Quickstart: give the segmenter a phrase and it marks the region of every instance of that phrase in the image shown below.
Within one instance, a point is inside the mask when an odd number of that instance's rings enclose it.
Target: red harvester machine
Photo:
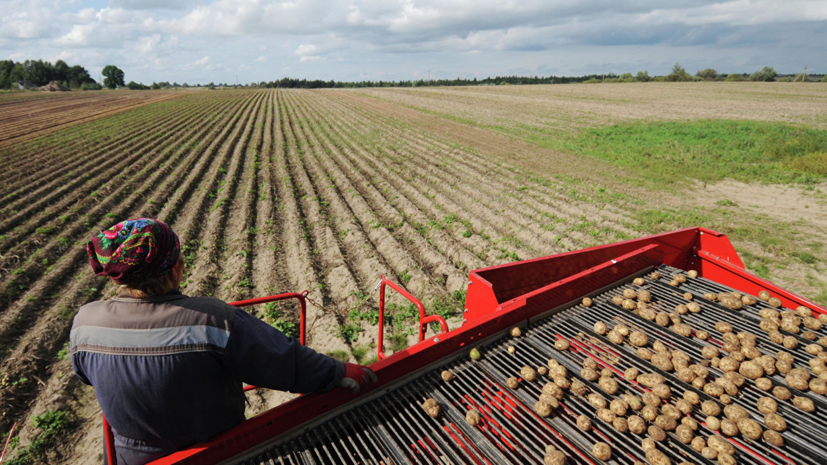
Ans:
[[[569,390],[548,418],[535,414],[534,405],[548,379],[522,380],[518,389],[507,388],[506,379],[519,374],[522,367],[544,367],[552,357],[567,368],[568,376],[609,400],[614,397],[580,375],[586,357],[614,372],[622,393],[641,395],[649,389],[623,376],[630,367],[663,375],[675,401],[689,390],[724,407],[720,400],[639,358],[636,349],[627,342],[617,345],[593,331],[595,322],[604,321],[610,328],[620,323],[648,335],[649,345],[658,340],[672,350],[682,350],[696,363],[702,362],[701,349],[707,345],[723,347],[723,336],[714,326],[722,320],[732,324],[735,333],[745,331],[757,336],[757,349],[772,356],[785,348],[772,342],[760,327],[759,309],[770,308],[764,300],[734,311],[704,297],[705,293],[739,292],[756,296],[765,289],[788,309],[806,306],[817,316],[827,310],[745,271],[742,262],[726,236],[704,228],[691,228],[584,250],[476,270],[470,274],[462,327],[425,338],[425,328],[428,321],[438,321],[445,332],[444,321],[426,316],[421,306],[420,343],[385,358],[379,345],[379,360],[372,365],[380,382],[358,398],[343,390],[302,396],[248,420],[211,441],[168,456],[153,464],[204,464],[227,463],[262,464],[541,464],[548,444],[568,455],[568,464],[604,464],[591,453],[596,441],[612,445],[612,458],[606,463],[629,464],[646,460],[640,441],[648,436],[619,431],[596,417],[593,405]],[[778,401],[778,412],[787,421],[783,446],[775,447],[760,438],[753,440],[740,435],[728,438],[738,464],[827,464],[827,398],[810,391],[803,392],[790,388],[794,396],[810,398],[816,410],[808,414],[794,407],[791,401]],[[670,313],[691,294],[703,311],[680,316],[694,333],[687,338],[612,303],[611,298],[630,288],[650,290],[653,307]],[[712,463],[687,444],[680,442],[674,432],[667,431],[667,438],[656,446],[674,463]],[[766,429],[755,401],[767,395],[748,380],[732,398]],[[801,344],[788,350],[803,368],[812,357],[803,348],[812,342],[799,333],[788,333]],[[690,415],[700,424],[694,435],[707,439],[715,433],[706,426],[704,413],[697,407]],[[420,405],[430,397],[440,403],[441,415],[431,419]],[[672,276],[693,270],[699,274],[676,287],[670,284]],[[479,425],[469,427],[464,418],[471,408],[483,417]],[[584,432],[574,423],[580,414],[591,418],[591,428]],[[764,375],[776,386],[785,384],[783,374]],[[710,382],[724,374],[714,366],[708,366]],[[469,350],[477,347],[483,356],[477,362],[469,359]],[[439,376],[446,369],[456,376],[448,383]],[[559,339],[569,340],[565,351],[554,347]],[[522,337],[512,337],[509,331],[516,326],[522,329]],[[697,331],[709,332],[706,341],[693,337]],[[586,295],[594,300],[589,308],[580,303]],[[646,281],[641,287],[631,282],[639,276]],[[820,337],[827,336],[827,328],[813,331]],[[238,304],[261,303],[262,299]]]

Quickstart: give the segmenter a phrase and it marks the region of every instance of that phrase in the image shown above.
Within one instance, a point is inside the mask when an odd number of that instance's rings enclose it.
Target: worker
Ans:
[[[179,291],[185,269],[179,238],[169,226],[155,219],[137,218],[120,222],[89,240],[87,250],[90,264],[96,275],[107,276],[121,286],[115,299],[88,303],[81,307],[74,319],[70,335],[72,368],[81,381],[94,387],[98,402],[114,433],[118,465],[143,464],[195,443],[203,442],[245,420],[245,398],[241,383],[296,393],[324,392],[337,387],[349,388],[355,394],[378,379],[369,368],[339,361],[308,348],[243,310],[211,297],[188,297]]]

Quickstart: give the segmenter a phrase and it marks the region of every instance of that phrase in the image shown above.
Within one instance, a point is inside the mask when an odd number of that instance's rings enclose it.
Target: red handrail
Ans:
[[[270,296],[239,301],[228,303],[236,307],[245,307],[277,301],[291,299],[299,299],[301,312],[300,321],[300,343],[305,346],[306,340],[306,298],[308,291],[306,290],[301,293],[287,293]],[[114,439],[111,427],[103,414],[102,416],[103,420],[104,438],[106,445],[106,454],[109,465],[117,465],[117,459],[115,454]],[[257,389],[256,386],[249,385],[243,388],[244,392]]]
[[[378,329],[379,333],[377,348],[377,359],[380,360],[386,358],[383,350],[384,340],[384,323],[385,301],[385,285],[389,286],[415,305],[418,309],[420,318],[419,329],[419,342],[424,341],[426,328],[426,325],[431,322],[439,322],[443,333],[448,331],[448,326],[444,318],[438,315],[426,315],[423,304],[404,289],[398,285],[386,279],[384,275],[381,275],[380,282],[376,285],[380,289]]]

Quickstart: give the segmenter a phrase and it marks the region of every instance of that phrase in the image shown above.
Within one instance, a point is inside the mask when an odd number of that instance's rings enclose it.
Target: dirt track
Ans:
[[[614,197],[617,187],[599,184],[599,173],[607,165],[533,147],[519,140],[399,105],[388,93],[365,97],[361,91],[259,91],[188,92],[175,99],[154,103],[0,148],[0,199],[0,374],[0,431],[7,431],[14,421],[22,421],[21,447],[37,432],[28,419],[53,408],[73,412],[79,428],[50,454],[51,462],[100,463],[100,420],[93,390],[75,381],[67,358],[58,355],[66,344],[72,317],[82,303],[111,296],[115,288],[87,270],[84,241],[124,217],[154,216],[173,225],[185,244],[185,293],[213,295],[226,301],[306,289],[323,308],[308,307],[308,343],[312,348],[353,360],[363,352],[375,353],[376,328],[370,318],[349,319],[350,311],[368,312],[376,307],[372,290],[380,273],[401,284],[424,302],[429,312],[439,311],[449,316],[462,304],[469,269],[572,250],[638,235],[633,211],[641,201],[633,192]],[[297,321],[297,308],[290,304],[256,311],[268,323]],[[283,393],[258,392],[251,395],[250,415],[290,398]],[[394,325],[385,343],[388,348],[414,342],[412,320],[402,325]],[[49,102],[58,109],[71,104],[63,99],[38,99],[24,104],[43,111]],[[18,122],[0,120],[0,134],[10,134]],[[356,325],[355,341],[342,330]],[[459,326],[461,318],[452,316],[450,326]]]

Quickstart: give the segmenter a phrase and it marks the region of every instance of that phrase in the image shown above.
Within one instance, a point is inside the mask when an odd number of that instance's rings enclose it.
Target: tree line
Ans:
[[[27,60],[23,62],[15,62],[11,60],[0,60],[0,89],[8,89],[17,86],[17,83],[27,81],[37,86],[42,86],[54,81],[74,89],[93,84],[97,86],[96,82],[85,68],[79,65],[69,66],[64,60],[58,60],[53,64],[47,61],[39,60]]]

